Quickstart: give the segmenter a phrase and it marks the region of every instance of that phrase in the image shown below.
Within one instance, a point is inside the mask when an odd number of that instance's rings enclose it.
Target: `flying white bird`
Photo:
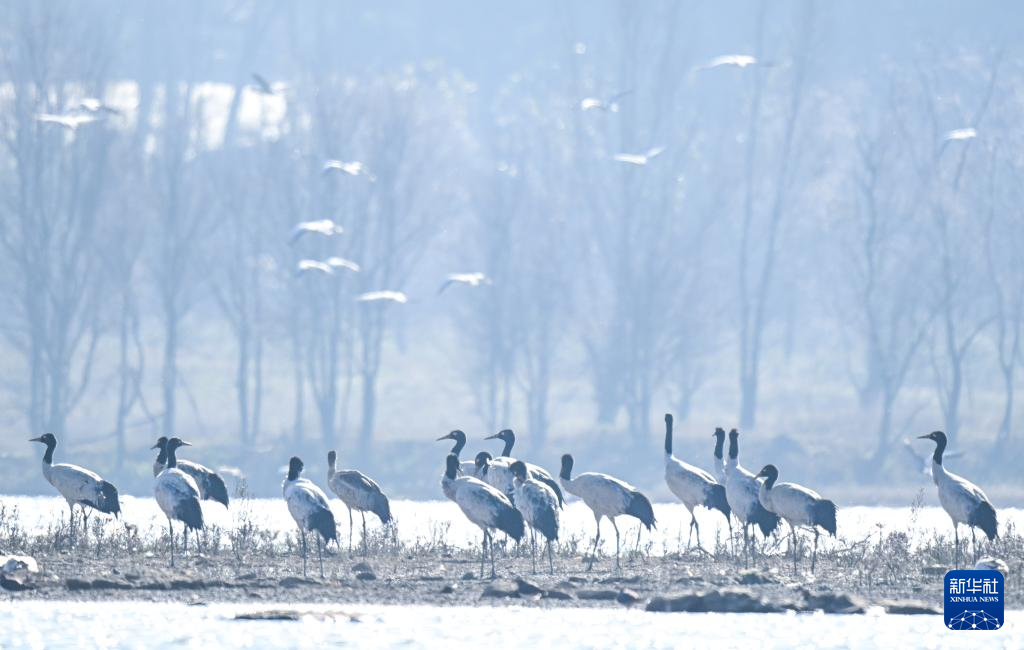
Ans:
[[[329,219],[322,219],[320,220],[308,221],[300,222],[294,227],[288,243],[293,244],[300,238],[308,233],[316,234],[328,237],[344,233],[343,227]]]
[[[754,56],[735,54],[733,55],[721,55],[713,58],[706,64],[700,67],[703,69],[711,69],[726,66],[733,66],[741,68],[757,64],[757,60]]]
[[[438,291],[438,295],[442,293],[450,286],[454,284],[463,284],[472,287],[477,287],[483,284],[488,285],[492,283],[483,272],[472,272],[470,273],[454,273],[448,274],[446,281],[441,286]]]
[[[599,110],[611,112],[618,112],[620,108],[617,100],[633,92],[628,90],[614,94],[606,99],[602,99],[594,97],[587,97],[580,101],[580,109],[584,111],[595,110]]]
[[[361,302],[391,301],[396,303],[403,304],[408,303],[408,298],[402,291],[380,290],[363,293],[357,296],[355,300]]]
[[[357,263],[337,256],[333,256],[326,259],[326,264],[333,269],[342,268],[355,272],[359,272],[361,269]]]
[[[644,153],[638,154],[620,153],[613,155],[613,160],[639,166],[645,166],[653,159],[661,154],[666,149],[662,146],[657,146],[651,148]]]
[[[975,128],[971,127],[967,127],[965,128],[956,129],[946,132],[944,139],[946,141],[960,141],[969,140],[977,137],[977,132]]]
[[[297,265],[297,275],[301,275],[304,273],[314,271],[330,275],[334,275],[334,269],[328,264],[316,260],[308,259],[301,259]]]
[[[272,86],[268,80],[258,73],[254,73],[251,75],[254,83],[249,86],[261,94],[268,95],[272,95],[276,94]]]
[[[69,523],[72,539],[75,533],[74,516],[74,508],[77,504],[82,511],[83,529],[87,531],[88,517],[85,510],[86,506],[107,514],[112,514],[117,518],[120,512],[119,496],[116,487],[91,471],[76,465],[60,463],[53,464],[53,453],[58,441],[51,432],[28,441],[43,443],[46,447],[42,462],[42,473],[46,479],[67,501],[71,513]]]
[[[191,445],[175,437],[166,441],[164,448],[166,452],[166,466],[154,479],[154,496],[157,503],[167,518],[169,531],[170,547],[170,565],[174,567],[174,540],[172,520],[177,519],[183,523],[184,535],[184,551],[188,549],[187,538],[189,529],[200,531],[204,526],[203,515],[200,504],[200,490],[193,478],[177,467],[176,451],[179,447]]]
[[[950,517],[954,525],[955,543],[955,568],[959,569],[960,553],[958,527],[962,522],[970,527],[976,558],[977,554],[977,543],[975,535],[975,528],[981,528],[990,541],[998,536],[998,524],[996,510],[982,489],[964,478],[946,470],[943,464],[943,454],[947,445],[947,438],[943,431],[935,431],[919,438],[933,440],[936,444],[932,460],[932,478],[937,487],[940,504]]]
[[[100,99],[93,97],[88,97],[82,99],[79,103],[78,108],[93,114],[120,115],[122,112],[104,103]]]
[[[329,173],[333,171],[340,171],[351,176],[364,176],[372,182],[376,180],[376,178],[361,161],[344,161],[333,159],[325,161],[323,168],[323,173]]]
[[[35,116],[36,121],[54,124],[61,126],[73,132],[83,125],[100,120],[94,115],[79,113],[57,114],[40,113]]]

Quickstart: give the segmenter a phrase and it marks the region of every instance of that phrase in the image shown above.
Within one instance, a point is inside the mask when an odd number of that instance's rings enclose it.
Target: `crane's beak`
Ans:
[[[450,433],[436,439],[436,441],[440,441],[448,439],[453,439],[453,437],[451,433]]]
[[[500,434],[493,434],[495,435],[488,436],[484,438],[484,440],[497,439],[498,439],[500,438]]]
[[[158,449],[160,448],[160,444],[158,443],[149,448],[152,449]]]
[[[192,443],[182,440],[181,443],[182,446],[192,446]]]
[[[923,435],[916,437],[919,439],[929,439],[931,438],[931,434],[925,434],[927,435]]]
[[[28,441],[33,442],[43,442],[42,438],[40,437],[35,437],[37,438],[28,439]]]

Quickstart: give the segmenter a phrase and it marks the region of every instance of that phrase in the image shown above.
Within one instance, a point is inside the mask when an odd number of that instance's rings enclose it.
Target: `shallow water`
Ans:
[[[7,648],[55,648],[104,647],[143,648],[292,647],[415,648],[421,647],[468,648],[577,648],[596,647],[639,648],[712,647],[773,648],[958,648],[963,647],[1024,648],[1024,612],[1008,612],[1005,628],[994,632],[955,632],[944,629],[940,616],[897,616],[874,613],[857,616],[813,614],[658,614],[632,610],[528,609],[517,607],[356,606],[250,605],[220,605],[198,606],[128,602],[86,603],[26,602],[0,603],[0,646]],[[310,612],[299,621],[233,621],[236,614],[277,608]]]
[[[937,535],[952,537],[950,519],[939,507],[928,507],[920,509],[858,506],[839,509],[837,518],[839,537],[845,540],[858,540],[892,531],[907,531],[915,545]],[[467,548],[480,545],[480,530],[469,523],[455,504],[449,501],[420,501],[396,500],[391,503],[400,541],[408,545],[439,540],[456,547]],[[230,529],[245,515],[257,526],[287,534],[294,533],[295,526],[282,499],[234,500],[230,511],[213,502],[204,502],[203,509],[207,523]],[[652,533],[642,532],[641,541],[654,556],[675,552],[686,547],[690,516],[685,507],[677,503],[659,503],[654,505],[658,526]],[[69,514],[66,503],[60,497],[0,496],[0,503],[8,509],[17,507],[19,522],[32,533],[39,534]],[[139,528],[141,536],[154,537],[166,530],[166,520],[153,499],[124,496],[122,500],[122,520]],[[595,532],[593,515],[579,500],[568,503],[561,516],[562,541],[577,538],[589,544]],[[711,547],[717,535],[727,536],[726,520],[718,513],[700,509],[697,514],[703,545]],[[635,519],[619,517],[619,528],[625,544],[635,545],[639,527]],[[1002,508],[999,512],[1000,528],[1011,522],[1018,528],[1024,523],[1024,509]],[[333,499],[331,503],[339,525],[339,538],[346,540],[348,533],[348,514],[343,504]],[[602,548],[607,552],[614,552],[615,536],[606,519],[602,525]],[[357,543],[361,535],[360,517],[356,512],[353,540]],[[367,523],[371,530],[379,527],[378,519],[368,514]],[[828,548],[834,541],[822,536],[822,548]],[[961,535],[971,536],[962,526]],[[115,525],[112,519],[106,525]]]

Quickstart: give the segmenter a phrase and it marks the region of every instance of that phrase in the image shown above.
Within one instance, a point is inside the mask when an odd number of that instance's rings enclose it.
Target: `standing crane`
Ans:
[[[507,497],[499,490],[476,478],[457,475],[459,464],[458,456],[449,453],[446,460],[446,469],[441,481],[442,489],[446,497],[456,503],[469,520],[483,531],[483,536],[480,571],[481,579],[483,575],[485,560],[490,546],[491,568],[491,578],[496,577],[495,563],[493,551],[493,539],[490,531],[494,529],[500,530],[518,542],[522,539],[525,527],[522,513],[514,507]]]
[[[182,459],[177,459],[177,468],[191,477],[198,487],[201,500],[211,500],[222,504],[226,509],[230,503],[226,485],[222,477],[213,470],[198,463]],[[155,478],[164,469],[167,459],[166,446],[169,438],[162,435],[151,449],[159,449],[158,455],[153,466],[153,474]]]
[[[359,511],[362,519],[364,555],[368,551],[365,512],[370,511],[378,517],[383,525],[390,523],[392,518],[388,499],[377,483],[357,470],[336,470],[336,452],[332,449],[328,454],[328,463],[327,482],[329,487],[348,508],[350,522],[349,535],[349,550],[351,554],[353,521],[352,516],[353,509]]]
[[[744,544],[744,553],[746,558],[749,548],[749,525],[757,525],[766,539],[777,528],[779,521],[779,516],[769,511],[761,504],[759,496],[760,485],[754,474],[739,464],[738,457],[739,452],[738,431],[734,428],[729,431],[729,443],[728,460],[725,467],[726,479],[725,485],[727,498],[731,509],[743,526]]]
[[[810,527],[814,534],[814,544],[811,571],[815,571],[816,555],[820,527],[834,537],[837,531],[835,503],[823,498],[814,491],[794,483],[777,483],[778,471],[774,465],[768,464],[755,477],[765,479],[759,489],[759,500],[764,507],[787,521],[791,529],[793,544],[794,574],[797,566],[797,542],[796,527],[802,525]]]
[[[289,512],[299,528],[302,545],[303,577],[307,576],[307,560],[308,550],[306,536],[306,531],[315,531],[321,579],[324,577],[323,561],[321,541],[326,544],[333,540],[337,543],[337,535],[335,519],[333,513],[330,509],[325,493],[311,481],[300,477],[304,464],[299,457],[291,457],[289,464],[288,475],[282,486],[282,490]]]
[[[564,504],[564,500],[562,492],[558,484],[550,473],[540,466],[524,461],[530,478],[546,484],[557,496],[560,508]],[[508,459],[509,465],[517,459],[512,457],[512,451],[516,441],[516,437],[514,433],[511,429],[503,429],[496,434],[485,438],[486,440],[495,439],[503,440],[504,445],[503,450],[499,457],[500,458]]]
[[[582,473],[573,478],[571,474],[574,464],[573,456],[565,453],[561,459],[560,482],[565,491],[581,498],[592,511],[596,522],[596,534],[594,544],[594,551],[588,566],[588,570],[592,567],[600,540],[600,524],[603,517],[609,518],[616,533],[616,567],[619,567],[620,534],[615,521],[616,516],[625,515],[635,517],[650,531],[656,524],[653,508],[649,499],[633,486],[607,474],[592,472]]]
[[[154,496],[157,503],[167,518],[170,543],[170,564],[174,567],[174,537],[172,520],[177,520],[183,523],[183,547],[186,554],[188,549],[187,539],[189,529],[198,531],[204,527],[203,515],[200,505],[200,491],[192,477],[177,467],[176,450],[182,446],[191,446],[175,436],[165,442],[166,456],[166,466],[154,479]]]
[[[536,571],[536,533],[540,532],[546,539],[549,562],[549,571],[553,574],[553,543],[558,540],[559,528],[559,503],[556,495],[546,484],[529,477],[526,464],[517,460],[511,466],[511,471],[514,477],[515,492],[516,496],[515,505],[531,528],[531,556],[534,574]]]
[[[70,512],[69,525],[72,541],[75,536],[74,509],[76,505],[81,509],[84,534],[88,533],[88,515],[85,507],[118,517],[120,510],[118,491],[114,485],[103,479],[96,473],[76,465],[62,463],[53,464],[53,453],[57,444],[54,434],[47,433],[28,441],[42,443],[47,447],[42,460],[42,472],[44,477],[67,501]]]
[[[691,519],[688,540],[688,545],[696,528],[697,548],[702,549],[699,534],[699,526],[695,514],[695,507],[702,506],[708,509],[716,509],[723,513],[731,530],[730,507],[726,497],[725,488],[714,479],[708,472],[684,462],[673,455],[673,418],[671,414],[665,414],[666,431],[665,436],[665,480],[670,490],[684,505],[691,514]]]
[[[977,545],[975,528],[981,528],[990,541],[998,536],[998,524],[996,510],[981,488],[962,477],[946,470],[943,464],[943,454],[947,445],[947,437],[943,431],[935,431],[919,438],[933,440],[936,444],[932,459],[932,478],[937,487],[940,504],[950,517],[954,526],[955,548],[955,567],[959,570],[960,552],[958,526],[962,523],[968,525],[971,531],[975,559],[977,559]]]

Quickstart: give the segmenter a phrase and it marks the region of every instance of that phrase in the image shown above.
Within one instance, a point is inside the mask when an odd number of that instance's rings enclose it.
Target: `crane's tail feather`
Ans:
[[[765,539],[775,531],[779,524],[780,520],[779,516],[763,507],[760,503],[755,503],[752,513],[748,516],[748,523],[755,523],[761,531]]]
[[[211,473],[207,478],[205,488],[205,499],[215,501],[222,504],[226,509],[229,504],[229,497],[226,485],[222,477],[215,473]]]
[[[378,494],[374,496],[371,510],[380,520],[382,524],[386,525],[392,521],[392,517],[388,498],[383,494]]]
[[[108,514],[112,514],[117,518],[120,512],[119,496],[116,487],[112,484],[106,481],[101,481],[99,487],[99,494],[95,502],[91,501],[84,501],[85,504],[101,512]]]
[[[640,520],[643,525],[649,530],[656,527],[656,520],[654,514],[652,505],[649,499],[639,491],[635,490],[630,493],[630,499],[624,514],[633,516]]]
[[[199,499],[195,497],[179,502],[175,509],[174,514],[174,518],[181,520],[188,529],[197,530],[204,528],[204,521]]]
[[[317,531],[327,544],[332,540],[337,541],[337,529],[335,519],[333,513],[330,509],[325,508],[316,511],[309,517],[308,524],[308,529]]]
[[[497,528],[518,542],[522,539],[525,531],[525,524],[521,512],[516,508],[503,504],[498,514],[495,526]]]
[[[533,523],[534,528],[538,531],[548,540],[552,542],[558,540],[559,528],[559,519],[557,510],[553,509],[543,509],[535,519]]]
[[[816,525],[820,526],[834,537],[837,533],[836,512],[836,506],[831,500],[823,499],[814,503],[812,507],[812,525]]]
[[[998,534],[998,525],[996,512],[993,506],[986,501],[981,501],[971,514],[968,524],[975,527],[981,528],[989,540],[994,540]]]
[[[725,486],[715,483],[706,492],[706,496],[704,506],[709,509],[716,509],[722,512],[728,521],[731,513],[731,510],[727,500]]]
[[[564,497],[561,489],[557,482],[550,477],[540,476],[534,476],[531,478],[535,478],[550,488],[555,494],[558,500],[558,504],[560,508],[564,506]]]

